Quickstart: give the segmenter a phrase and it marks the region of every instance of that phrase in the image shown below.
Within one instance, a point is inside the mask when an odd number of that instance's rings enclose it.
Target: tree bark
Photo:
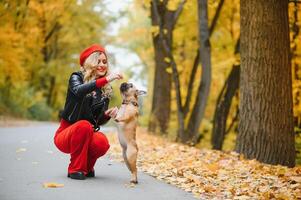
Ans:
[[[239,132],[236,145],[236,151],[245,155],[246,158],[259,160],[259,161],[271,164],[279,164],[291,167],[295,166],[295,145],[293,127],[293,111],[291,69],[290,54],[289,28],[288,23],[288,2],[276,0],[261,0],[255,1],[241,0],[241,65],[240,88],[240,111]]]
[[[159,39],[153,39],[155,50],[155,64],[156,64],[154,81],[152,105],[151,116],[149,124],[149,131],[155,133],[159,132],[163,134],[167,133],[169,119],[170,113],[170,106],[171,98],[170,94],[171,88],[171,76],[166,71],[167,65],[164,61],[164,54],[162,45]]]
[[[186,135],[190,138],[183,138],[186,139],[182,142],[187,142],[187,139],[191,140],[191,144],[196,144],[199,140],[199,131],[198,133],[199,126],[204,115],[205,109],[209,94],[211,81],[211,51],[209,38],[210,34],[208,26],[208,5],[207,0],[198,0],[198,8],[199,28],[199,32],[200,54],[200,58],[202,69],[201,81],[199,86],[195,104],[194,104],[192,112],[189,121]]]
[[[239,86],[240,66],[241,65],[234,64],[222,89],[219,95],[217,100],[216,107],[213,120],[213,129],[212,133],[211,142],[213,149],[221,150],[223,145],[224,139],[227,133],[226,128],[226,124],[230,109],[232,100],[235,95],[238,91]],[[239,53],[240,41],[240,37],[236,42],[234,54],[236,54],[235,55]]]
[[[156,0],[151,1],[151,10],[152,26],[159,26],[159,34],[154,36],[153,40],[155,51],[155,61],[156,65],[155,74],[155,80],[153,92],[153,98],[152,111],[148,130],[151,132],[159,132],[162,134],[166,134],[167,132],[170,114],[171,90],[171,74],[168,73],[166,69],[172,64],[173,72],[176,69],[176,64],[174,61],[172,53],[172,33],[176,23],[183,9],[184,4],[187,0],[182,0],[177,10],[173,11],[168,10],[166,7],[168,0],[163,1],[160,3]],[[169,58],[172,60],[171,63],[167,63],[164,58]],[[178,111],[178,116],[181,116],[181,108],[183,106],[180,106]],[[175,82],[177,92],[179,89],[178,85],[176,80]],[[183,122],[183,129],[184,127],[184,120],[178,119]],[[160,129],[157,131],[158,124]],[[173,78],[176,75],[173,73]]]
[[[193,86],[192,88],[195,79],[195,75],[197,70],[197,68],[200,62],[200,48],[198,48],[196,52],[196,56],[194,60],[194,62],[191,73],[188,86],[188,90],[185,102],[184,109],[184,115],[186,115],[188,113],[191,101],[192,92]],[[214,31],[218,20],[220,15],[221,10],[224,4],[224,0],[220,0],[216,11],[210,26],[209,31],[209,37],[211,36]]]
[[[222,147],[226,133],[226,129],[227,125],[226,124],[232,101],[233,98],[238,90],[239,86],[240,65],[233,65],[232,69],[225,83],[224,89],[221,92],[217,102],[216,109],[214,114],[213,127],[213,131],[211,141],[213,149],[220,150],[222,150]]]
[[[148,129],[150,132],[163,134],[167,134],[168,125],[169,121],[170,113],[171,91],[171,75],[166,70],[170,64],[164,61],[164,58],[167,57],[164,51],[163,45],[159,35],[153,37],[153,41],[155,57],[155,72],[153,92],[153,96],[151,114]],[[160,24],[153,10],[153,4],[151,4],[151,17],[153,26],[159,26],[159,28],[163,28],[163,24]],[[164,5],[162,3],[159,8],[155,8],[160,10],[160,14],[163,14],[159,17],[164,18],[166,10]],[[172,43],[172,38],[170,34],[169,39],[170,39],[169,43]]]

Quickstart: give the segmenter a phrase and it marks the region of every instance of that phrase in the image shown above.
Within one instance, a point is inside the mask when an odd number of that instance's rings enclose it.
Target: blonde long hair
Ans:
[[[98,52],[93,52],[85,61],[83,65],[80,69],[82,72],[84,76],[84,83],[87,83],[92,81],[96,79],[97,77],[96,75],[98,63],[98,59],[102,52],[100,52],[96,51]],[[111,97],[112,95],[112,87],[110,84],[106,84],[102,89],[103,94],[108,96]],[[109,67],[108,65],[107,71],[105,75],[108,75],[109,73]]]

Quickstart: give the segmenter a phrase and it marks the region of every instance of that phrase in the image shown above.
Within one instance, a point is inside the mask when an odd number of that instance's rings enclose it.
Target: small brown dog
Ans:
[[[123,151],[123,157],[126,164],[131,173],[132,177],[130,182],[136,184],[138,183],[137,176],[137,169],[136,164],[138,151],[138,147],[136,141],[136,129],[138,122],[138,96],[141,95],[146,94],[146,92],[141,90],[137,90],[133,84],[129,83],[121,83],[120,90],[123,102],[119,109],[119,110],[115,119],[118,125],[118,135],[119,141]]]

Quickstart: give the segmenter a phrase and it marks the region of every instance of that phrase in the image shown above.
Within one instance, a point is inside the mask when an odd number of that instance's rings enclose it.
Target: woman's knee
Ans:
[[[77,122],[76,123],[76,127],[75,127],[76,129],[82,131],[82,132],[86,132],[93,133],[94,132],[92,124],[88,121],[86,120],[81,120]]]
[[[104,155],[109,149],[110,147],[110,145],[106,137],[106,136],[103,135],[99,145],[100,156]]]
[[[77,122],[76,123],[76,124],[74,128],[76,133],[75,136],[81,139],[82,140],[86,138],[92,137],[94,131],[91,123],[86,120],[81,120]]]
[[[93,145],[92,147],[96,155],[96,157],[98,157],[102,156],[109,150],[110,146],[109,142],[105,135],[104,135],[101,133],[98,133],[94,134],[94,135],[92,143]]]
[[[101,135],[103,142],[102,141],[103,145],[103,148],[105,151],[106,152],[109,150],[110,146],[109,142],[106,136],[102,133],[99,134]]]

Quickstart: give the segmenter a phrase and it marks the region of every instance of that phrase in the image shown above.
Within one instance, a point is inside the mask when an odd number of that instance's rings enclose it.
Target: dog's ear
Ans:
[[[123,92],[127,91],[128,87],[128,84],[126,83],[122,83],[120,86],[120,92],[123,93]]]
[[[138,90],[137,92],[138,96],[142,96],[147,94],[147,92],[142,90]]]

